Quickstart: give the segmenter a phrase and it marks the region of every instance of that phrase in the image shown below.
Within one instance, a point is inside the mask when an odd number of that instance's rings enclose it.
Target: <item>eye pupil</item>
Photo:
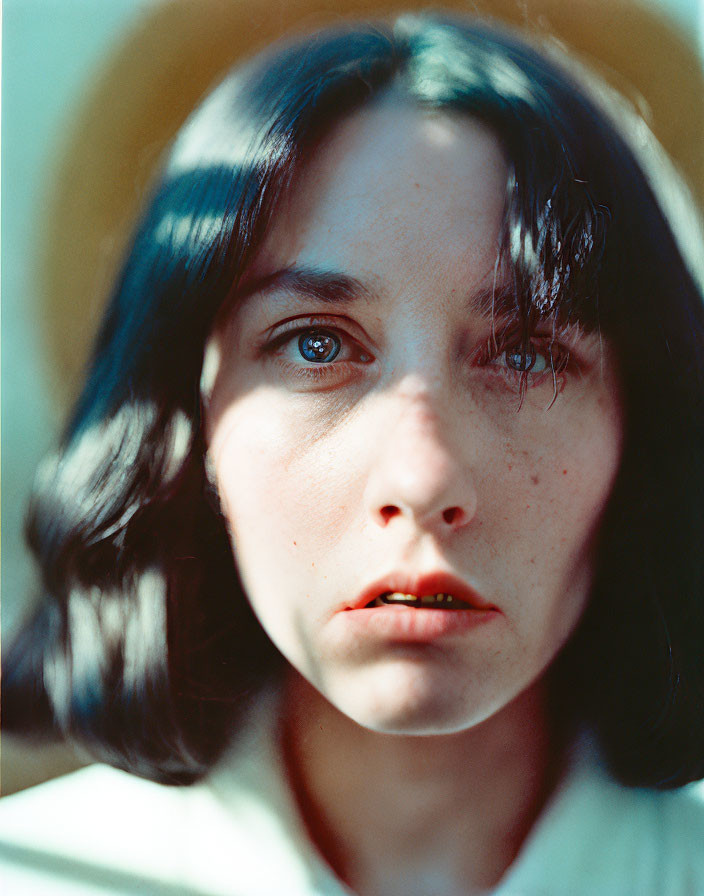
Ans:
[[[531,370],[535,363],[536,359],[536,352],[529,346],[526,350],[519,348],[507,350],[505,356],[507,366],[516,371],[521,372],[526,372]]]
[[[301,354],[307,361],[319,363],[333,360],[340,351],[341,344],[339,339],[332,334],[320,331],[316,331],[301,335],[298,341],[299,350]]]

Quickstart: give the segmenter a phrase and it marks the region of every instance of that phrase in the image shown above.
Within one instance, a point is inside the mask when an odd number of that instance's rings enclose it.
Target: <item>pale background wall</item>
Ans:
[[[63,123],[90,83],[91,75],[117,36],[152,0],[3,0],[2,117],[2,266],[1,275],[2,297],[2,567],[0,573],[3,633],[6,638],[16,624],[33,582],[32,570],[23,548],[22,531],[25,504],[36,464],[55,438],[62,420],[52,406],[51,371],[43,347],[33,255],[42,215],[42,199],[55,149],[60,143]]]
[[[3,633],[6,638],[17,625],[33,585],[33,571],[22,546],[21,528],[26,499],[37,462],[57,435],[60,419],[52,394],[52,370],[45,353],[35,277],[34,253],[42,217],[42,201],[53,155],[61,142],[62,124],[89,85],[92,74],[109,48],[152,0],[3,0],[2,121],[2,524],[3,547],[1,576]],[[704,56],[704,0],[647,0],[650,4],[667,10]]]

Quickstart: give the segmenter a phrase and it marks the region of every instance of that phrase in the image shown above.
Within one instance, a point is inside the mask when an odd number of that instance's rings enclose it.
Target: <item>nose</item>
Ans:
[[[376,440],[372,464],[367,483],[366,496],[367,510],[375,524],[383,528],[400,519],[411,521],[420,529],[431,531],[438,535],[449,534],[465,527],[476,516],[477,498],[473,472],[468,462],[461,435],[457,431],[456,413],[441,414],[430,396],[421,390],[413,395],[400,395],[392,410],[387,406],[384,410],[383,436]]]

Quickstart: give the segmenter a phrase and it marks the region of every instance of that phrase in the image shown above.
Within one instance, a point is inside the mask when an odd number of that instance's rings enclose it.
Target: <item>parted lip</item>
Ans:
[[[344,609],[349,610],[362,609],[381,595],[390,592],[399,592],[419,596],[440,593],[450,594],[467,604],[471,609],[484,610],[499,610],[496,606],[487,602],[472,588],[460,579],[448,572],[436,571],[414,575],[406,571],[394,571],[372,583],[349,605]]]

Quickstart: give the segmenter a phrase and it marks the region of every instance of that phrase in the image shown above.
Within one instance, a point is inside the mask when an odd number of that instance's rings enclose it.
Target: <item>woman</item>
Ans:
[[[42,715],[109,764],[164,783],[202,782],[190,788],[160,789],[99,766],[65,780],[63,794],[89,818],[124,801],[132,844],[149,843],[148,857],[130,857],[119,886],[138,890],[156,872],[200,892],[259,893],[683,893],[704,890],[704,810],[691,791],[668,792],[704,776],[701,563],[702,318],[701,235],[684,190],[626,111],[516,37],[481,23],[408,15],[389,26],[343,28],[273,49],[230,75],[192,114],[170,152],[108,309],[85,387],[59,452],[42,468],[32,510],[29,539],[44,571],[47,597],[9,660],[5,717],[24,725]],[[100,825],[101,855],[124,852],[124,826]],[[21,828],[21,810],[6,809],[3,831]],[[648,177],[669,180],[658,200]],[[85,832],[69,835],[74,857]]]

